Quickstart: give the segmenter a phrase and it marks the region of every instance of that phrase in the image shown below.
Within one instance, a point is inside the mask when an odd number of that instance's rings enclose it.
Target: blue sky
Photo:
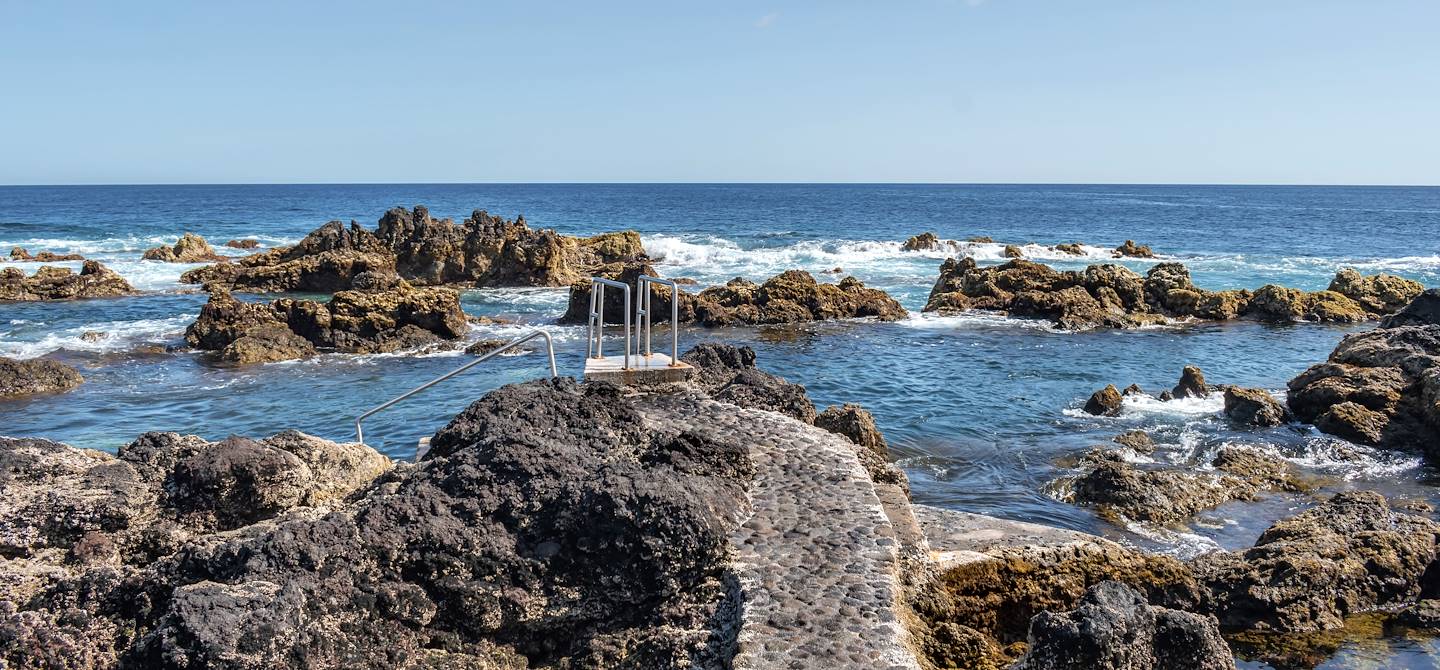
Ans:
[[[893,0],[886,2],[78,2],[0,2],[0,183],[394,182],[443,181],[834,181],[1440,184],[1440,3],[1421,2]]]

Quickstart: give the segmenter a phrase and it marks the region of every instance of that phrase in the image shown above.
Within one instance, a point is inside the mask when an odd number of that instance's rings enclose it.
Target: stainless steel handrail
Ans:
[[[623,289],[624,295],[623,321],[625,333],[623,369],[630,369],[631,339],[631,289],[629,285],[619,281],[595,277],[591,277],[590,304],[587,337],[587,358],[604,359],[602,344],[604,327],[603,311],[604,307],[604,292],[606,285]]]
[[[672,350],[670,366],[674,367],[679,365],[678,342],[679,324],[678,320],[680,287],[676,281],[645,275],[638,277],[637,286],[638,291],[637,302],[637,339],[636,343],[637,355],[642,355],[648,358],[652,355],[652,283],[671,287],[671,328]],[[645,343],[643,354],[639,352],[641,334]]]
[[[360,415],[355,419],[356,441],[364,445],[362,424],[363,420],[441,382],[460,374],[510,349],[537,337],[543,337],[546,344],[552,379],[558,375],[552,337],[547,332],[540,330],[535,330],[524,336],[508,343],[454,370],[415,388]]]

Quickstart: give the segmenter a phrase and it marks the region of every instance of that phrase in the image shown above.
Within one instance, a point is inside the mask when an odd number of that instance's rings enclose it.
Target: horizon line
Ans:
[[[252,186],[534,186],[545,185],[568,186],[690,186],[724,185],[747,186],[1028,186],[1147,186],[1200,187],[1236,187],[1359,188],[1440,188],[1440,183],[1317,183],[1283,182],[1268,183],[1252,182],[1147,182],[1107,181],[1087,182],[1053,181],[1016,182],[1002,181],[392,181],[361,181],[224,182],[109,182],[43,183],[0,183],[1,188],[149,187]]]

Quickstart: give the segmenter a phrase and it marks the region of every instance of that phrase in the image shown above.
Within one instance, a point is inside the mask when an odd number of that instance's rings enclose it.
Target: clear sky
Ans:
[[[0,0],[0,183],[397,182],[446,181],[808,181],[1338,183],[1440,184],[1440,1],[1178,1],[898,0],[810,2],[423,2],[85,2]]]

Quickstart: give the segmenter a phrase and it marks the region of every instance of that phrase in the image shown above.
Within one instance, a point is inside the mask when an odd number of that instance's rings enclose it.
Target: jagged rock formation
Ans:
[[[173,246],[160,246],[145,251],[142,258],[146,260],[181,263],[224,262],[229,260],[216,253],[206,240],[202,237],[193,233],[185,232]]]
[[[26,249],[22,247],[16,246],[11,249],[9,256],[10,260],[22,262],[51,262],[74,261],[81,261],[85,260],[83,256],[79,254],[58,254],[48,251],[42,251],[37,254],[32,254]]]
[[[1147,258],[1154,258],[1155,255],[1152,249],[1147,245],[1138,245],[1132,240],[1127,240],[1113,251],[1116,257]]]
[[[1289,411],[1265,390],[1260,389],[1229,386],[1224,389],[1224,414],[1238,424],[1260,427],[1278,426],[1289,419]]]
[[[84,379],[74,368],[56,361],[42,359],[22,360],[0,357],[0,399],[36,394],[68,391],[82,384]]]
[[[45,301],[124,296],[134,293],[134,289],[123,277],[96,261],[90,260],[83,263],[81,272],[77,274],[65,267],[41,266],[29,277],[19,268],[6,268],[0,271],[0,301]]]
[[[1287,405],[1298,419],[1313,423],[1321,430],[1358,443],[1422,451],[1433,457],[1440,451],[1440,368],[1440,292],[1431,288],[1394,315],[1386,318],[1378,329],[1347,335],[1330,355],[1327,362],[1315,365],[1288,382]]]
[[[182,280],[193,283],[216,283],[247,291],[335,291],[357,288],[353,280],[365,273],[395,274],[416,285],[519,286],[565,286],[593,274],[607,264],[646,260],[637,232],[608,233],[589,238],[566,237],[548,229],[531,229],[522,217],[510,221],[478,209],[458,225],[450,219],[433,219],[425,206],[412,209],[394,208],[384,214],[373,233],[352,221],[349,227],[334,220],[317,229],[294,247],[274,249],[242,259],[238,264],[210,266],[184,274]]]
[[[1194,574],[1208,595],[1199,607],[1218,616],[1224,628],[1290,632],[1323,630],[1342,626],[1345,615],[1412,601],[1421,594],[1422,577],[1437,559],[1436,542],[1440,525],[1424,517],[1392,510],[1381,495],[1371,492],[1346,492],[1289,519],[1278,521],[1263,533],[1252,548],[1238,552],[1214,552],[1197,557],[1193,565]]]
[[[682,324],[692,323],[709,327],[723,326],[780,324],[867,317],[888,321],[904,319],[909,313],[883,290],[868,288],[857,278],[847,277],[834,284],[817,282],[810,273],[800,270],[788,270],[759,284],[738,277],[722,286],[709,287],[695,295],[681,289],[678,317]],[[567,310],[561,319],[561,323],[583,323],[589,318],[590,286],[588,279],[571,286]],[[655,274],[648,266],[633,264],[614,268],[612,273],[601,275],[632,285],[641,274]],[[652,309],[657,321],[667,318],[671,309],[670,288],[657,286],[652,297]],[[605,292],[607,320],[623,311],[623,293],[613,288]]]
[[[186,340],[192,347],[218,352],[221,360],[238,364],[270,362],[306,357],[321,349],[352,353],[378,353],[407,349],[462,337],[468,328],[456,291],[444,288],[416,288],[402,283],[399,287],[375,291],[344,291],[334,294],[328,303],[286,298],[266,303],[243,302],[222,289],[215,289],[196,321],[187,328]]]
[[[1357,279],[1345,270],[1336,276],[1335,289],[1312,293],[1271,285],[1252,291],[1206,291],[1191,284],[1188,268],[1178,263],[1156,263],[1144,277],[1122,266],[1110,264],[1088,266],[1084,271],[1059,271],[1039,263],[1016,259],[997,266],[981,268],[971,258],[945,260],[924,311],[957,312],[972,309],[1001,311],[1018,316],[1049,318],[1056,327],[1065,329],[1122,328],[1162,323],[1175,318],[1218,320],[1245,318],[1267,321],[1303,321],[1354,322],[1374,319],[1387,313],[1397,296],[1420,291],[1418,283],[1386,275]]]
[[[1013,670],[1062,670],[1074,668],[1092,668],[1100,670],[1149,670],[1163,668],[1184,668],[1192,670],[1233,670],[1235,663],[1229,647],[1222,638],[1216,618],[1150,605],[1142,593],[1120,582],[1106,581],[1089,588],[1072,611],[1063,613],[1043,612],[1031,619],[1028,637],[1029,650]]]
[[[932,232],[927,231],[909,238],[902,243],[902,250],[909,251],[922,251],[939,250],[945,248],[940,239]]]
[[[226,247],[245,250],[256,249],[259,245],[259,241],[254,239],[232,239],[225,243]]]

